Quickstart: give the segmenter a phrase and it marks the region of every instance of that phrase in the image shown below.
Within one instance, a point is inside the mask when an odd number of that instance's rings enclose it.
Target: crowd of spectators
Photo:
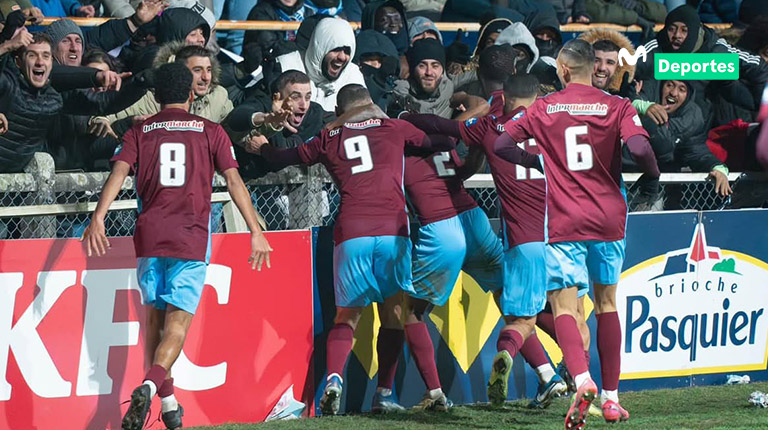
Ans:
[[[251,147],[252,139],[265,139],[282,148],[300,145],[335,118],[336,93],[347,83],[365,84],[377,104],[391,116],[407,110],[453,118],[494,114],[503,104],[502,84],[511,74],[532,74],[539,80],[541,96],[561,88],[554,61],[565,38],[559,26],[570,23],[611,23],[641,26],[640,39],[649,55],[635,66],[618,63],[618,52],[623,47],[633,53],[636,45],[622,32],[598,28],[576,35],[593,44],[596,54],[592,85],[634,101],[663,172],[687,170],[710,173],[722,195],[729,192],[728,169],[759,170],[753,147],[759,131],[758,114],[768,74],[768,2],[759,0],[603,0],[216,0],[142,0],[0,0],[4,26],[0,33],[1,97],[0,173],[22,172],[36,151],[51,152],[58,170],[106,170],[123,132],[160,110],[152,90],[163,82],[155,82],[152,70],[168,62],[182,63],[193,72],[195,97],[191,112],[224,125],[232,138],[245,179],[257,178],[273,170]],[[728,81],[656,81],[653,71],[654,53],[738,53],[740,79]],[[301,22],[297,30],[215,31],[216,19]],[[469,46],[458,31],[456,38],[440,32],[434,21],[480,22],[476,46]],[[43,16],[111,16],[115,18],[97,27],[81,28],[65,17],[47,26],[39,25]],[[704,24],[711,22],[733,23],[732,28],[715,30]],[[625,172],[637,169],[628,152],[623,159]],[[291,112],[278,123],[268,113],[275,110]],[[356,32],[349,21],[362,23]],[[657,22],[664,27],[654,34]]]

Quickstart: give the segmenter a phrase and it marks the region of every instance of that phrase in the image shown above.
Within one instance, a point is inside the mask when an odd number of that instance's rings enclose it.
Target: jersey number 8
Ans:
[[[160,145],[160,185],[170,187],[179,187],[184,186],[186,169],[185,164],[185,145],[181,143],[164,143]]]
[[[351,168],[352,174],[355,174],[369,171],[373,169],[373,163],[368,140],[365,135],[360,135],[346,139],[345,139],[343,143],[346,156],[348,160],[360,159],[360,164]]]

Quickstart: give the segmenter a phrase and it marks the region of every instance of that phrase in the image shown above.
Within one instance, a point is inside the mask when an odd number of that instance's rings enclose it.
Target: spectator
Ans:
[[[223,19],[233,20],[237,21],[250,20],[250,13],[253,7],[253,3],[246,0],[214,0],[213,7],[214,16],[217,21]],[[237,54],[241,53],[244,41],[245,30],[227,30],[219,33],[217,36],[220,46],[225,48]],[[277,19],[266,19],[272,21],[277,21]]]
[[[768,66],[759,56],[737,49],[718,37],[715,31],[702,25],[694,8],[684,5],[674,10],[667,16],[664,28],[657,34],[655,39],[645,44],[647,58],[638,62],[636,66],[636,79],[641,80],[653,79],[654,58],[655,52],[670,53],[739,53],[739,80],[723,81],[690,81],[695,90],[693,93],[707,123],[707,127],[725,124],[734,119],[731,115],[723,114],[728,109],[716,109],[717,115],[713,116],[712,99],[722,99],[716,103],[730,103],[743,109],[755,111],[759,105],[762,89],[768,78]]]
[[[504,29],[501,34],[497,37],[495,44],[498,45],[507,44],[512,46],[516,52],[517,56],[515,67],[516,73],[529,73],[534,75],[540,83],[542,89],[542,93],[546,94],[561,88],[561,84],[557,74],[556,62],[550,57],[540,57],[536,41],[528,29],[521,23],[514,23]]]
[[[262,30],[247,30],[243,43],[243,57],[255,65],[260,63],[261,57],[273,58],[297,50],[295,42],[297,34],[295,30],[276,31]],[[256,4],[247,16],[248,20],[278,21],[287,22],[302,22],[307,17],[315,13],[304,5],[304,0],[265,0]],[[256,45],[260,50],[252,51]],[[258,61],[254,57],[259,56]]]
[[[739,1],[735,0],[688,0],[687,4],[697,9],[702,22],[707,23],[734,23],[738,22]]]
[[[762,58],[764,62],[768,61],[768,15],[764,15],[752,21],[748,26],[736,46],[754,55],[758,55]]]
[[[593,22],[600,22],[611,23],[621,25],[639,25],[642,29],[642,40],[647,40],[653,33],[655,22],[662,22],[667,14],[667,11],[664,5],[652,0],[586,0],[586,9]]]
[[[46,136],[56,116],[62,112],[77,114],[93,114],[95,107],[85,101],[62,96],[49,83],[49,77],[53,64],[52,43],[49,37],[43,33],[30,34],[23,27],[13,38],[0,45],[0,59],[4,64],[0,78],[0,94],[4,94],[2,102],[7,110],[8,132],[0,137],[0,173],[20,173],[32,158],[34,153],[45,149],[48,145]],[[18,50],[15,63],[10,57],[9,53]],[[103,80],[98,86],[107,84]],[[103,79],[107,74],[99,74]]]
[[[356,48],[355,37],[351,27],[347,21],[337,18],[320,19],[313,32],[307,48],[280,56],[277,60],[281,67],[282,71],[298,70],[307,74],[311,80],[312,92],[312,100],[322,106],[325,111],[330,113],[335,111],[337,93],[344,86],[350,83],[365,85],[364,79],[357,65],[351,63]]]
[[[669,116],[668,125],[660,126],[647,117],[640,118],[644,127],[648,132],[661,172],[679,172],[682,167],[688,167],[697,172],[709,172],[711,178],[715,180],[717,192],[722,195],[730,194],[730,187],[728,183],[728,169],[710,151],[706,144],[708,128],[701,111],[694,101],[696,91],[689,81],[648,81],[643,84],[641,98],[658,104],[665,108]],[[625,147],[624,154],[624,163],[626,168],[632,170],[634,163]]]
[[[325,15],[333,17],[338,17],[345,20],[348,17],[343,12],[343,6],[341,0],[305,0],[305,4],[314,14]]]
[[[49,17],[65,17],[69,16],[78,17],[91,17],[95,16],[96,11],[93,5],[82,5],[76,0],[32,0],[32,4],[36,7],[40,9],[44,16]]]
[[[396,49],[390,40],[384,35],[373,30],[366,30],[359,33],[356,40],[357,46],[356,54],[353,61],[360,69],[372,99],[382,110],[386,110],[392,100],[395,81],[399,75],[400,63]]]
[[[431,38],[436,39],[443,43],[443,39],[441,33],[433,21],[428,18],[420,16],[415,16],[407,21],[408,34],[409,38],[409,45],[411,45],[417,40],[425,38]]]
[[[552,5],[556,13],[558,21],[562,24],[578,23],[583,24],[589,24],[591,20],[591,16],[587,13],[586,8],[585,0],[544,0],[548,3]]]
[[[634,80],[635,66],[628,63],[619,64],[618,53],[621,48],[626,49],[632,56],[636,51],[631,41],[623,34],[613,30],[593,29],[578,36],[592,45],[595,52],[595,66],[592,78],[592,85],[612,94],[618,94],[630,98],[635,98],[621,89],[623,82],[629,83]]]
[[[446,22],[462,22],[472,20],[480,21],[483,16],[490,13],[497,17],[507,19],[513,22],[521,22],[526,18],[525,14],[515,10],[511,7],[500,6],[497,2],[489,0],[447,0],[442,13],[440,20]]]
[[[485,100],[490,104],[490,113],[499,116],[503,114],[505,101],[503,89],[504,82],[508,80],[510,76],[516,74],[515,62],[516,58],[516,50],[509,45],[494,45],[484,49],[480,55],[479,66],[477,73],[478,79],[475,81],[458,88],[457,92],[463,92],[473,96],[477,96]]]
[[[408,63],[411,69],[409,78],[405,80],[396,80],[394,89],[395,111],[404,110],[415,110],[419,113],[430,113],[449,119],[453,113],[451,105],[451,98],[454,92],[454,83],[444,74],[445,56],[445,49],[441,43],[433,39],[417,40],[407,52]]]
[[[282,148],[291,148],[299,146],[319,132],[323,125],[323,110],[321,106],[311,101],[311,87],[309,77],[302,72],[293,70],[281,73],[272,85],[272,94],[279,94],[274,100],[262,93],[258,96],[251,97],[232,111],[226,122],[233,140],[236,144],[235,149],[243,178],[258,178],[271,171],[263,158],[252,153],[247,141],[242,139],[244,134],[258,128],[262,131],[272,145]],[[269,129],[270,125],[264,126],[271,119],[266,113],[285,108],[289,113],[284,123],[279,125],[277,130]]]
[[[217,123],[222,122],[233,109],[233,105],[228,97],[227,90],[219,85],[219,64],[211,50],[197,45],[186,45],[182,42],[174,42],[162,46],[158,52],[153,65],[155,69],[166,63],[175,62],[183,64],[189,68],[193,75],[193,91],[196,96],[190,106],[190,113],[197,115]],[[148,92],[143,98],[128,108],[116,114],[107,117],[110,123],[120,120],[137,117],[140,119],[158,113],[161,105],[155,100],[154,94]],[[130,127],[132,121],[128,120],[120,123],[116,128],[120,135]]]
[[[478,41],[472,54],[472,57],[465,71],[477,69],[479,62],[479,56],[484,49],[495,44],[495,42],[503,30],[513,23],[511,21],[505,18],[493,18],[482,25],[479,34]]]
[[[25,17],[33,23],[39,23],[43,20],[44,16],[39,8],[33,6],[30,0],[0,0],[0,12],[5,20],[14,11],[21,10]]]
[[[433,21],[437,21],[439,20],[445,4],[447,0],[401,0],[408,16],[410,20],[418,16],[424,17]]]
[[[743,0],[739,7],[739,24],[744,25],[748,25],[758,18],[764,15],[768,15],[768,3],[764,0]]]
[[[533,17],[527,25],[535,39],[535,42],[541,57],[547,57],[556,58],[563,41],[562,32],[561,34],[559,23],[554,16],[547,14],[540,14]]]
[[[392,41],[396,48],[399,55],[403,56],[410,45],[409,33],[404,9],[402,3],[398,0],[381,0],[372,2],[365,6],[361,23],[361,30],[372,29],[383,34]]]

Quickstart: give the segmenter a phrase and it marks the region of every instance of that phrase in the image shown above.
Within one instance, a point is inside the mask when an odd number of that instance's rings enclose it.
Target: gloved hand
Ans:
[[[464,32],[459,28],[456,38],[453,43],[446,48],[446,63],[450,64],[453,62],[465,65],[470,61],[471,55],[470,47],[462,41]]]
[[[619,96],[630,99],[636,99],[636,94],[635,83],[629,79],[630,73],[626,71],[623,75],[618,94]]]
[[[18,28],[23,27],[26,21],[26,17],[21,10],[16,10],[7,15],[5,22],[5,26],[0,34],[0,43],[4,42],[11,39]]]

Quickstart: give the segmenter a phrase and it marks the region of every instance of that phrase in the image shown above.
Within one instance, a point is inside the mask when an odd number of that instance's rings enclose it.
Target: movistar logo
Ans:
[[[625,62],[633,67],[641,56],[644,63],[647,57],[647,52],[645,46],[641,45],[636,49],[634,54],[630,54],[626,48],[621,48],[618,53],[618,60],[620,66],[624,66]]]

